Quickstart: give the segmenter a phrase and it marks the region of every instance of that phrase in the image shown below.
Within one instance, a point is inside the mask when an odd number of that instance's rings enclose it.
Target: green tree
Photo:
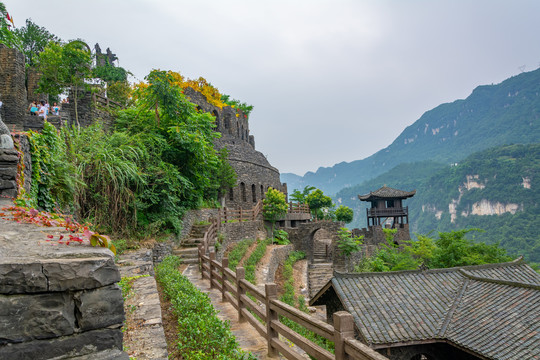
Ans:
[[[312,191],[316,189],[315,187],[311,186],[305,186],[302,192],[297,189],[296,188],[290,196],[290,200],[294,202],[301,203],[301,204],[306,203],[306,199],[307,197],[311,192]]]
[[[342,205],[341,205],[335,210],[335,214],[336,220],[341,221],[348,223],[352,222],[354,215],[354,213],[352,209],[346,206]]]
[[[27,64],[31,66],[36,65],[36,58],[46,47],[49,42],[59,42],[60,40],[58,37],[51,33],[45,28],[33,23],[31,19],[26,19],[26,26],[14,30],[15,34],[21,39],[22,45],[22,50],[25,55]]]
[[[272,234],[274,233],[274,229],[275,223],[280,217],[284,216],[287,212],[288,206],[286,200],[285,194],[280,191],[270,187],[267,191],[265,195],[265,199],[263,201],[263,214],[264,218],[272,223]]]
[[[9,48],[15,48],[22,51],[22,42],[18,35],[10,28],[13,26],[11,22],[9,22],[8,17],[8,13],[4,4],[0,1],[0,43],[3,44]]]
[[[86,90],[87,86],[83,81],[91,75],[91,55],[90,50],[87,44],[80,40],[75,40],[65,44],[50,42],[48,45],[38,56],[38,69],[42,74],[39,83],[38,92],[47,93],[52,96],[57,96],[66,89],[70,89],[74,99],[74,106],[76,122],[79,126],[78,113],[78,93],[81,88]]]
[[[326,208],[330,208],[333,206],[332,199],[328,196],[324,195],[321,189],[316,189],[309,194],[306,198],[306,202],[309,206],[314,216],[319,219],[323,218],[324,214],[323,209]]]

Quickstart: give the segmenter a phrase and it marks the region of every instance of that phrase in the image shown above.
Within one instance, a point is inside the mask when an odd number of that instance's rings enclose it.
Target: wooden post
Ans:
[[[334,332],[335,354],[335,360],[344,360],[349,359],[348,355],[345,351],[345,340],[350,338],[354,338],[354,323],[353,316],[349,313],[345,311],[340,311],[333,314]]]
[[[203,258],[203,246],[204,245],[200,244],[198,246],[199,268],[199,269],[201,273],[201,279],[204,279],[204,275]]]
[[[213,260],[215,260],[216,256],[215,252],[211,252],[209,255],[209,272],[210,288],[211,290],[214,286],[212,281],[213,279]]]
[[[277,299],[277,285],[273,283],[268,283],[270,284],[265,284],[266,302],[266,317],[267,335],[267,339],[268,357],[274,357],[278,355],[278,351],[272,345],[272,339],[277,339],[279,335],[277,331],[271,327],[271,321],[278,320],[278,313],[272,310],[270,304],[271,300]]]
[[[241,322],[245,322],[246,320],[243,315],[241,310],[245,308],[242,301],[241,296],[246,294],[246,290],[241,287],[241,280],[245,280],[245,269],[242,267],[237,267],[236,271],[237,291],[238,313],[238,321]]]
[[[225,287],[226,280],[225,269],[228,268],[229,263],[228,258],[223,258],[222,261],[221,276],[222,274],[222,302],[226,302],[226,300],[227,300],[225,295],[226,293],[226,285]]]

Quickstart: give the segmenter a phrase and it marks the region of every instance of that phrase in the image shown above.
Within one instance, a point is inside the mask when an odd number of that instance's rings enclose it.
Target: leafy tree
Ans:
[[[49,42],[59,42],[60,40],[58,37],[51,33],[45,28],[33,23],[31,19],[26,19],[26,26],[14,30],[16,36],[20,37],[22,44],[22,50],[25,55],[27,64],[31,66],[36,65],[36,58],[46,47]]]
[[[321,189],[317,189],[312,192],[306,197],[306,202],[309,206],[313,214],[316,218],[320,219],[324,217],[323,208],[329,208],[333,206],[332,199],[328,196],[324,195]]]
[[[296,188],[290,196],[291,201],[293,201],[301,204],[306,203],[306,199],[310,192],[316,189],[315,187],[311,186],[305,186],[302,192],[301,192],[297,189]]]
[[[350,223],[353,219],[354,213],[352,209],[346,206],[342,205],[341,205],[335,210],[335,214],[336,220],[345,222],[346,223]]]
[[[338,235],[339,239],[337,244],[338,248],[341,252],[343,254],[348,257],[352,254],[361,250],[363,236],[352,236],[352,232],[346,228],[340,228],[338,231]]]
[[[287,213],[288,206],[286,200],[285,194],[278,190],[270,187],[267,191],[265,195],[265,199],[263,201],[263,214],[264,218],[272,223],[272,234],[274,231],[275,222],[281,217]]]
[[[22,51],[22,44],[21,40],[14,31],[10,30],[13,25],[8,19],[8,13],[4,4],[0,1],[0,43],[5,45],[9,48],[15,48]]]
[[[65,44],[50,42],[46,48],[38,55],[38,68],[42,75],[39,82],[38,92],[47,93],[52,96],[56,96],[61,93],[67,88],[69,88],[74,97],[74,105],[76,122],[79,126],[78,113],[78,92],[80,88],[86,89],[87,87],[84,80],[91,75],[91,55],[90,50],[87,44],[80,40],[76,40]]]

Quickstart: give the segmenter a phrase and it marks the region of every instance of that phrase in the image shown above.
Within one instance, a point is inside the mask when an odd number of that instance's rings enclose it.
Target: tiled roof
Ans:
[[[336,273],[331,282],[312,300],[312,304],[317,304],[317,299],[329,286],[333,287],[344,306],[352,315],[363,339],[368,345],[377,345],[436,339],[450,341],[490,359],[540,359],[540,275],[520,261],[502,264],[445,269],[375,273],[345,274]]]
[[[376,199],[391,199],[402,198],[402,199],[411,197],[415,195],[416,190],[411,191],[409,192],[395,189],[385,186],[383,186],[377,190],[365,195],[358,195],[358,198],[363,201],[368,201]]]

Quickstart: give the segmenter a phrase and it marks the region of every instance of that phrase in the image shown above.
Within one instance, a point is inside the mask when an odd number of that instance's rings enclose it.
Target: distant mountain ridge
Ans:
[[[350,162],[343,162],[330,167],[321,167],[315,173],[309,172],[303,176],[287,173],[281,174],[281,180],[288,183],[289,192],[310,185],[322,189],[325,193],[333,195],[343,188],[361,183],[387,171],[402,163],[430,160],[446,164],[458,162],[470,154],[494,146],[517,143],[525,144],[538,142],[540,138],[540,69],[515,75],[499,84],[478,86],[467,99],[440,105],[426,112],[414,123],[405,129],[394,141],[391,145],[364,159]]]
[[[355,211],[355,219],[348,227],[366,227],[366,209],[369,204],[358,200],[357,194],[365,194],[385,184],[404,191],[416,190],[416,196],[406,200],[404,205],[408,206],[411,231],[425,234],[431,231],[448,231],[466,228],[479,228],[486,231],[472,234],[476,239],[488,243],[499,243],[513,255],[524,255],[527,260],[540,262],[540,238],[537,233],[540,228],[540,144],[498,146],[472,154],[458,164],[442,166],[436,163],[427,161],[400,165],[388,172],[354,187],[346,188],[337,194],[335,201],[350,207]]]

